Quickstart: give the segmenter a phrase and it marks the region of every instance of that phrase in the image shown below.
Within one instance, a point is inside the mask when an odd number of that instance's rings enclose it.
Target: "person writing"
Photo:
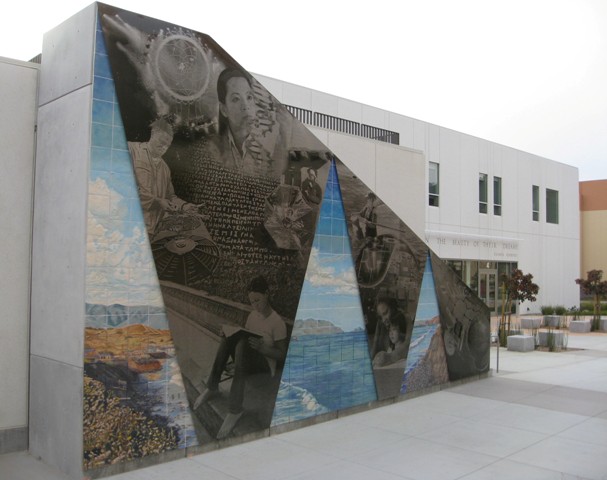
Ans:
[[[162,157],[170,146],[173,139],[173,128],[167,120],[161,118],[152,123],[149,142],[129,142],[128,145],[132,160],[146,228],[149,235],[153,236],[159,223],[167,212],[183,212],[194,213],[198,212],[198,206],[187,202],[181,199],[175,194],[171,179],[170,169]]]

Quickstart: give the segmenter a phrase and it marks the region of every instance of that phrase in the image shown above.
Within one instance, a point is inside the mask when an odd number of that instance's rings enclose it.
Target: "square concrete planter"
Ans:
[[[560,348],[564,346],[564,331],[554,331],[554,330],[550,332],[546,331],[542,331],[538,332],[538,342],[540,346],[548,347],[548,341],[550,333],[553,337],[553,343],[555,348]]]
[[[530,329],[535,330],[540,328],[542,324],[543,318],[541,317],[521,317],[520,319],[520,323],[521,329]]]
[[[507,337],[507,349],[510,351],[515,351],[524,352],[531,351],[535,350],[535,337],[531,335],[511,335]]]
[[[573,333],[587,333],[591,331],[591,324],[592,324],[591,320],[572,320],[569,324],[569,331]]]
[[[544,315],[543,319],[544,321],[544,325],[547,327],[551,327],[555,328],[560,327],[563,322],[564,324],[563,318],[559,315]]]

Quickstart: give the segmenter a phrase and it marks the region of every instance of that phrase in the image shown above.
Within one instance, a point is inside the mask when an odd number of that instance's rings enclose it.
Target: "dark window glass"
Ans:
[[[559,192],[555,190],[546,189],[546,223],[559,224],[559,211],[558,196]]]
[[[439,206],[439,164],[434,162],[429,162],[429,205],[437,207]]]
[[[540,197],[539,186],[533,184],[532,189],[532,220],[535,221],[539,221],[539,210]]]
[[[494,177],[493,185],[494,189],[493,188],[494,208],[494,215],[501,216],[502,212],[502,181],[501,177]]]
[[[488,204],[487,206],[488,196],[488,185],[487,174],[481,173],[479,175],[479,212],[486,214],[488,210]]]

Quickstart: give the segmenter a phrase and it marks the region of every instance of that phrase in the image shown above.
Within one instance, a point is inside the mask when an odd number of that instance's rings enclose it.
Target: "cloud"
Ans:
[[[343,255],[321,255],[318,248],[313,247],[311,251],[308,267],[306,274],[306,279],[312,287],[322,289],[324,295],[333,295],[337,294],[346,295],[358,295],[358,287],[351,258]],[[342,268],[338,269],[335,265],[339,263]]]
[[[87,227],[87,302],[108,304],[119,303],[127,305],[144,304],[155,306],[162,306],[162,300],[153,258],[143,222],[126,222],[127,209],[121,207],[124,203],[121,195],[110,188],[104,179],[97,179],[89,184],[89,207]],[[117,205],[114,210],[110,212],[110,205]]]

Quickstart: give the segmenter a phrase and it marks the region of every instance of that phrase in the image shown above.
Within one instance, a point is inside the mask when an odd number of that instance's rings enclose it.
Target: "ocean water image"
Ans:
[[[180,370],[175,357],[170,357],[163,361],[161,370],[153,373],[144,373],[140,375],[143,381],[135,385],[135,390],[142,396],[147,396],[149,402],[150,412],[154,415],[164,419],[169,427],[175,428],[178,433],[178,447],[183,448],[193,446],[198,444],[186,398]]]
[[[369,359],[367,339],[365,331],[358,331],[323,335],[305,335],[292,339],[289,350],[288,363],[285,367],[273,417],[273,425],[299,420],[329,412],[344,409],[376,400],[375,382]]]

